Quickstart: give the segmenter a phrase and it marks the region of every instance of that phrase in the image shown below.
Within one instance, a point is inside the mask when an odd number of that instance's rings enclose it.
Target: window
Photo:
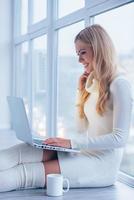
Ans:
[[[83,21],[59,30],[59,37],[58,64],[58,116],[57,120],[58,136],[65,136],[68,132],[69,134],[68,135],[75,131],[75,118],[74,120],[75,112],[75,98],[77,86],[77,81],[79,76],[82,72],[82,67],[80,66],[79,65],[75,55],[74,40],[75,35],[82,29],[84,28],[84,24]]]
[[[32,40],[34,41],[33,42],[32,61],[32,106],[33,124],[33,129],[40,135],[46,135],[46,73],[47,67],[46,69],[47,57],[47,48],[46,50],[47,44],[46,45],[47,40],[46,35],[44,35]]]
[[[97,16],[96,15],[93,22],[98,23],[105,27],[111,36],[115,44],[119,57],[120,63],[127,73],[130,81],[131,81],[133,87],[134,83],[134,45],[133,41],[134,29],[134,23],[132,19],[134,18],[134,3],[132,3],[116,9],[115,9]],[[121,170],[126,173],[130,175],[134,176],[134,125],[134,107],[133,109],[132,120],[129,139],[128,144],[125,151],[121,167]],[[133,89],[133,94],[134,92],[134,87]]]
[[[26,42],[22,43],[23,44],[17,46],[16,51],[18,52],[16,52],[19,59],[17,59],[16,77],[16,85],[18,86],[16,91],[16,95],[22,97],[23,97],[26,108],[26,110],[29,117],[29,93],[30,89],[29,80],[30,74],[28,62],[28,42]]]
[[[45,17],[46,19],[46,15],[47,1],[46,0],[33,0],[33,23],[36,23],[44,19]]]
[[[28,88],[27,86],[29,77],[28,76],[29,74],[28,69],[29,71],[28,64],[28,44],[29,43],[25,42],[20,45],[18,45],[17,49],[18,53],[20,56],[20,61],[18,58],[18,63],[17,74],[18,80],[17,84],[19,85],[17,93],[18,95],[26,97],[24,98],[27,99],[28,93]]]
[[[20,22],[21,26],[21,34],[26,34],[27,32],[27,30],[28,26],[27,28],[28,24],[28,0],[21,0],[21,24]]]
[[[84,0],[74,0],[69,3],[65,0],[58,0],[58,9],[59,13],[58,11],[59,18],[60,18],[73,12],[78,10],[79,9],[84,7]]]

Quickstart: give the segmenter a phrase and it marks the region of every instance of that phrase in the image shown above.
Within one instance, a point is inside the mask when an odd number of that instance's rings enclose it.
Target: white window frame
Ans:
[[[47,81],[48,85],[47,86],[47,91],[48,95],[47,102],[47,132],[50,133],[50,136],[56,136],[57,127],[56,122],[57,124],[57,57],[58,43],[57,30],[83,20],[85,21],[85,27],[93,23],[93,16],[97,15],[104,12],[132,2],[134,1],[132,0],[89,0],[85,0],[85,7],[82,8],[61,18],[57,18],[57,7],[58,0],[47,0],[47,18],[35,24],[32,24],[32,15],[31,11],[32,5],[32,1],[28,0],[29,5],[29,9],[28,16],[29,16],[28,23],[28,30],[27,34],[23,35],[18,35],[19,29],[19,13],[18,11],[20,7],[20,0],[14,0],[13,12],[14,14],[13,19],[14,17],[13,40],[13,78],[12,91],[12,95],[16,95],[17,88],[16,83],[16,59],[18,59],[16,53],[16,46],[24,42],[25,41],[29,41],[29,59],[30,71],[32,75],[31,63],[32,59],[32,39],[47,33],[47,64],[48,68]],[[119,180],[125,182],[129,185],[134,186],[134,177],[130,177],[124,173],[120,172]],[[29,93],[29,97],[31,116],[31,123],[32,121],[32,86],[30,83]],[[33,79],[31,74],[29,82]]]

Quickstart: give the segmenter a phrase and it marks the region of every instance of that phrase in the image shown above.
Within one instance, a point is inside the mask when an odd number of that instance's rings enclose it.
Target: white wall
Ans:
[[[6,96],[9,95],[10,95],[11,89],[11,80],[12,56],[12,8],[13,0],[0,0],[0,129],[7,128],[9,128],[9,117],[8,106],[6,100]]]

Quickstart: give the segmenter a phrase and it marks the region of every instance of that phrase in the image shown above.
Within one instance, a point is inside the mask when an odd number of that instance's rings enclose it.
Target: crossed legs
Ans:
[[[25,189],[30,188],[45,187],[46,185],[46,175],[50,173],[60,173],[60,169],[58,161],[57,154],[55,151],[51,151],[38,149],[31,146],[23,143],[24,144],[19,144],[7,149],[0,151],[0,192],[9,191],[17,189],[21,189],[23,188]]]

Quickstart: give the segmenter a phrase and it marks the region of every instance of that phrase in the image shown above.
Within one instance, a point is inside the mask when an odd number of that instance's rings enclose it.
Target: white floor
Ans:
[[[28,190],[16,191],[8,192],[4,193],[0,193],[0,199],[3,200],[22,200],[20,199],[27,200],[50,200],[48,199],[65,200],[132,200],[134,196],[134,192],[133,189],[128,187],[123,184],[118,182],[115,186],[113,186],[105,188],[95,188],[77,189],[70,189],[70,191],[63,196],[61,197],[57,197],[55,198],[46,196],[46,192],[45,189]]]
[[[75,189],[70,189],[70,191],[63,196],[62,197],[58,197],[55,199],[59,200],[77,200],[75,199],[80,200],[125,200],[129,199],[132,200],[134,197],[134,188],[129,187],[126,185],[119,182],[117,182],[114,186],[102,188],[95,188]],[[0,193],[0,200],[22,200],[20,199],[27,200],[44,200],[54,199],[53,197],[48,197],[47,198],[45,189],[38,189],[34,190],[25,190],[9,192],[4,193]],[[13,131],[0,130],[0,149],[3,149],[18,143],[19,141],[17,140]]]

